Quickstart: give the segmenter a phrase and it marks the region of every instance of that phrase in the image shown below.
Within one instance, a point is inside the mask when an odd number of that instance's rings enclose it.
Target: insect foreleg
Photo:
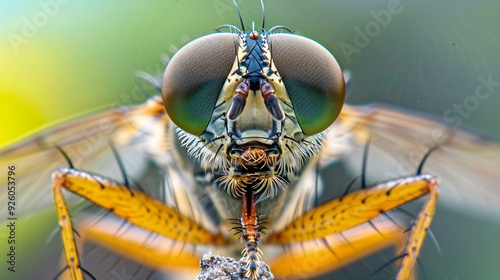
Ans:
[[[435,211],[437,199],[439,194],[439,191],[437,187],[437,180],[432,180],[429,185],[429,195],[419,215],[415,221],[412,231],[409,237],[404,251],[402,255],[402,260],[400,268],[395,279],[409,279],[410,275],[412,275],[412,269],[414,268],[427,231],[430,226]]]
[[[397,250],[405,247],[405,239],[401,232],[401,228],[397,226],[394,222],[388,219],[376,219],[371,225],[366,223],[338,234],[331,235],[320,240],[315,240],[303,242],[295,244],[287,244],[282,254],[268,262],[274,275],[279,279],[308,279],[340,268],[385,248],[393,246]]]
[[[118,232],[124,223],[110,217],[100,219],[95,223],[89,223],[83,227],[79,225],[79,231],[82,238],[82,243],[90,242],[135,262],[160,271],[179,272],[179,270],[188,271],[195,273],[199,273],[201,255],[199,254],[194,245],[162,237],[157,235],[153,235],[148,231],[135,227],[128,227],[127,231]]]
[[[227,239],[220,233],[212,233],[197,223],[183,215],[174,209],[140,191],[128,188],[120,184],[102,177],[86,172],[68,168],[61,168],[53,174],[53,190],[55,203],[61,228],[64,248],[69,271],[73,280],[82,280],[84,271],[81,267],[69,214],[62,192],[63,187],[74,193],[85,198],[99,206],[104,208],[127,221],[142,228],[171,239],[190,244],[227,244]]]
[[[272,234],[269,238],[269,242],[273,243],[282,244],[307,241],[320,238],[324,238],[335,233],[339,233],[356,226],[370,221],[374,218],[401,205],[427,194],[428,198],[415,222],[404,251],[401,255],[401,267],[395,279],[401,280],[409,278],[417,258],[428,228],[432,220],[439,192],[437,179],[429,175],[417,175],[380,184],[368,189],[362,189],[339,198],[330,201],[311,210],[295,220],[283,230]]]
[[[65,254],[67,266],[72,280],[83,280],[83,272],[80,265],[80,261],[76,246],[75,239],[73,232],[73,227],[71,222],[69,213],[68,208],[66,202],[62,193],[62,189],[63,183],[61,174],[56,173],[53,177],[53,185],[52,185],[55,204],[59,222],[61,228],[61,232]]]

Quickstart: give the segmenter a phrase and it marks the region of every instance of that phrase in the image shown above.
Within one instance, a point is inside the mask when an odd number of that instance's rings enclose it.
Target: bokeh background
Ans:
[[[101,108],[140,103],[144,99],[133,77],[136,71],[143,70],[153,74],[162,72],[161,55],[170,56],[186,42],[214,31],[217,26],[226,23],[240,25],[231,0],[184,1],[138,1],[28,0],[24,1],[0,0],[0,146],[15,141],[45,127]],[[266,27],[283,24],[298,33],[316,40],[332,52],[344,69],[349,69],[352,75],[347,101],[352,104],[385,103],[431,114],[451,125],[461,122],[460,127],[500,138],[500,53],[500,19],[497,14],[500,9],[500,2],[493,0],[467,1],[394,1],[388,0],[366,1],[301,1],[267,0],[266,5]],[[500,243],[497,239],[500,232],[500,213],[484,216],[476,214],[470,204],[439,209],[433,229],[442,249],[441,254],[427,241],[421,257],[429,279],[500,279]],[[43,250],[44,239],[33,235],[34,231],[51,231],[55,223],[26,219],[18,233],[24,255],[19,263],[19,270],[28,270],[32,260],[26,255],[32,250]],[[250,28],[252,19],[258,27],[262,18],[258,0],[238,0],[245,23]],[[482,84],[481,80],[493,80],[490,93],[485,100],[474,99],[476,88]],[[377,15],[388,14],[380,11],[397,11],[377,25]],[[1,279],[16,279],[5,272],[3,259],[0,273]],[[358,37],[360,32],[367,34],[365,27],[372,33],[364,41]],[[4,257],[5,242],[1,238],[0,251]],[[458,105],[466,109],[462,114],[455,111]]]

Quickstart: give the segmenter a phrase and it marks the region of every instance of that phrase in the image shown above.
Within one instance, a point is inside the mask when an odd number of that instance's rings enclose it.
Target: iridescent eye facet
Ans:
[[[234,63],[236,56],[237,35],[228,33],[218,33],[205,36],[191,42],[182,48],[173,56],[164,73],[162,84],[162,93],[164,105],[169,116],[174,123],[183,130],[194,135],[201,135],[208,125],[219,95]]]
[[[218,33],[199,38],[179,50],[169,63],[164,74],[162,87],[163,99],[167,113],[175,124],[186,132],[195,135],[201,135],[207,127],[213,112],[217,99],[230,72],[236,57],[238,35],[227,33]],[[340,113],[344,100],[345,86],[341,69],[333,56],[323,47],[314,41],[307,38],[291,34],[270,34],[268,40],[272,59],[282,79],[292,103],[293,108],[299,124],[305,135],[313,135],[322,131],[332,124]]]
[[[324,130],[332,124],[339,115],[343,105],[345,94],[345,85],[342,72],[336,60],[323,46],[312,40],[301,36],[290,34],[271,34],[268,38],[272,60],[276,67],[282,79],[291,101],[293,108],[302,131],[307,135],[314,135]]]

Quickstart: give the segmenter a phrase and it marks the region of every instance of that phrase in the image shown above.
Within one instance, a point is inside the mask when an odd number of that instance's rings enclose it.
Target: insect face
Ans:
[[[203,167],[209,167],[221,176],[221,180],[230,193],[237,196],[242,192],[239,188],[260,179],[258,189],[272,196],[288,182],[289,176],[294,176],[308,159],[320,149],[324,136],[322,131],[332,124],[340,112],[343,104],[345,87],[341,70],[333,56],[319,44],[307,38],[291,34],[253,31],[247,35],[243,32],[215,34],[203,37],[188,44],[173,57],[164,73],[162,90],[165,107],[169,116],[178,127],[178,132],[183,144],[188,147],[191,156],[200,158]]]

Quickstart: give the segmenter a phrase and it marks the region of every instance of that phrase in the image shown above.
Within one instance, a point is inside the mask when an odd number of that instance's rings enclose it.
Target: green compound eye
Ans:
[[[302,130],[307,135],[314,135],[328,128],[336,119],[340,113],[344,102],[345,92],[345,84],[342,72],[337,62],[330,52],[318,43],[310,39],[301,36],[290,34],[270,34],[268,40],[271,53],[271,58],[276,66],[277,70],[281,77],[292,103],[297,119]]]
[[[238,38],[237,34],[218,33],[205,36],[191,42],[179,50],[172,58],[165,70],[162,83],[162,90],[163,102],[168,115],[175,124],[183,130],[194,135],[201,135],[208,125],[219,95],[232,68],[236,55],[236,47]]]

